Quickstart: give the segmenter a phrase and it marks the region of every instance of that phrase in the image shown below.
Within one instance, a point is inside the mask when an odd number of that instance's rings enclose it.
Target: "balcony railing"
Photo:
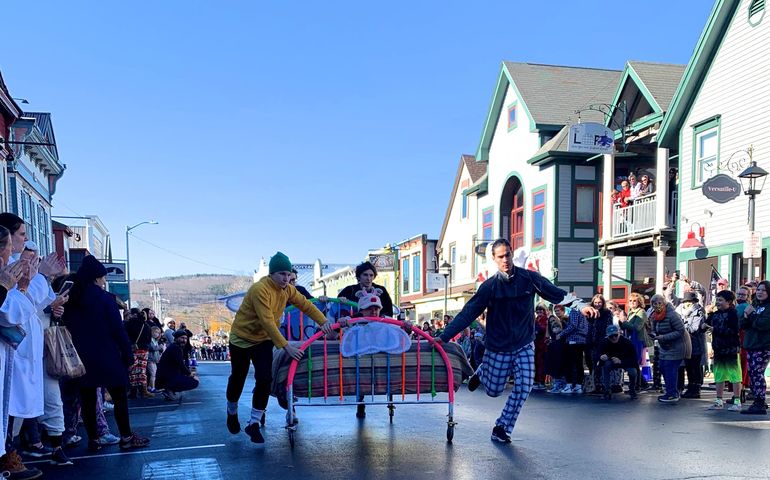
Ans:
[[[654,230],[656,222],[656,207],[657,195],[654,193],[636,199],[630,206],[622,207],[617,203],[613,207],[613,214],[612,219],[613,227],[612,232],[613,238],[622,238]]]

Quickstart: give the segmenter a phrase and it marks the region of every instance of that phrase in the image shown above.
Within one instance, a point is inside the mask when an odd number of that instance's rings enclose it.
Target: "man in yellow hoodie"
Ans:
[[[250,421],[244,430],[254,443],[264,443],[264,439],[260,431],[260,421],[268,402],[272,379],[273,346],[284,349],[290,356],[298,360],[302,358],[303,352],[291,344],[284,338],[279,329],[282,314],[287,302],[294,305],[301,311],[323,327],[327,318],[290,283],[292,266],[288,256],[278,251],[269,261],[269,275],[251,286],[244,298],[233,323],[230,336],[231,375],[228,380],[226,395],[227,399],[227,426],[230,433],[236,434],[241,430],[237,414],[238,402],[243,390],[250,363],[254,364],[256,385],[253,391]],[[330,324],[323,331],[330,330]]]

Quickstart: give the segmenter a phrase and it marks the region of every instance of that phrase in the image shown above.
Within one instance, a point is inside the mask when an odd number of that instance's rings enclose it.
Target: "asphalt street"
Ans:
[[[595,396],[566,396],[532,393],[521,414],[510,445],[490,442],[491,429],[505,401],[504,397],[490,398],[479,389],[471,394],[463,385],[456,395],[455,409],[456,428],[453,443],[446,443],[446,404],[399,406],[390,425],[385,406],[369,406],[365,420],[355,419],[355,407],[325,406],[297,408],[300,421],[292,450],[284,427],[285,413],[272,398],[268,411],[264,446],[253,445],[245,434],[230,435],[225,426],[225,387],[230,368],[228,363],[202,363],[199,367],[201,385],[197,391],[186,393],[179,402],[168,402],[160,398],[131,401],[132,428],[151,438],[150,448],[123,453],[115,445],[90,455],[84,444],[68,450],[76,465],[57,468],[44,462],[31,462],[44,471],[44,479],[180,479],[201,480],[267,478],[456,479],[556,479],[622,479],[770,478],[770,417],[741,415],[733,412],[706,410],[715,397],[712,390],[699,400],[682,401],[675,405],[660,405],[653,394],[643,394],[635,402],[620,394],[608,403]],[[240,417],[244,424],[249,414],[250,392],[241,399]],[[254,384],[247,382],[246,393]]]

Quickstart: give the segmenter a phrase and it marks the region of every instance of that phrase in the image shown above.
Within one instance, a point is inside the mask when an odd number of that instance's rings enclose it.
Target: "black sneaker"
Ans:
[[[261,444],[265,442],[264,438],[260,431],[260,427],[259,423],[253,423],[246,426],[244,431],[250,438],[253,443]]]
[[[755,401],[749,408],[745,409],[740,412],[741,414],[754,415],[767,415],[767,406],[763,402],[759,402]]]
[[[480,378],[476,373],[469,378],[467,388],[468,386],[468,391],[472,392],[474,391],[480,386],[481,382]]]
[[[66,454],[63,449],[60,448],[55,450],[52,454],[51,461],[50,459],[51,464],[60,466],[73,465],[72,461]]]
[[[237,413],[233,414],[227,414],[227,426],[228,430],[231,434],[235,434],[239,433],[241,429]]]
[[[365,406],[366,405],[359,404],[358,406],[357,404],[356,418],[362,419],[366,417]]]
[[[26,447],[21,451],[22,455],[37,458],[42,458],[47,457],[52,455],[53,449],[44,445],[37,446],[31,445]]]
[[[502,426],[497,425],[493,429],[491,436],[491,440],[496,442],[505,443],[511,443],[511,439]]]
[[[690,399],[698,399],[700,398],[700,394],[698,391],[692,390],[686,390],[681,396],[681,398]]]

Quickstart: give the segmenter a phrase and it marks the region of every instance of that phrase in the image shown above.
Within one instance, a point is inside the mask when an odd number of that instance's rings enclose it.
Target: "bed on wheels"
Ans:
[[[387,405],[391,423],[397,405],[425,405],[448,404],[446,440],[451,443],[454,433],[454,393],[473,372],[461,347],[455,343],[437,344],[430,335],[415,327],[410,328],[415,339],[405,346],[409,350],[393,354],[383,352],[364,355],[342,356],[340,345],[345,334],[361,325],[374,322],[390,325],[394,328],[404,328],[404,322],[389,318],[364,317],[351,319],[349,329],[342,331],[340,340],[330,340],[320,331],[295,344],[306,353],[300,361],[293,360],[282,349],[274,355],[272,393],[283,408],[287,409],[286,426],[291,446],[295,443],[295,432],[299,426],[294,421],[295,407],[355,405]]]

